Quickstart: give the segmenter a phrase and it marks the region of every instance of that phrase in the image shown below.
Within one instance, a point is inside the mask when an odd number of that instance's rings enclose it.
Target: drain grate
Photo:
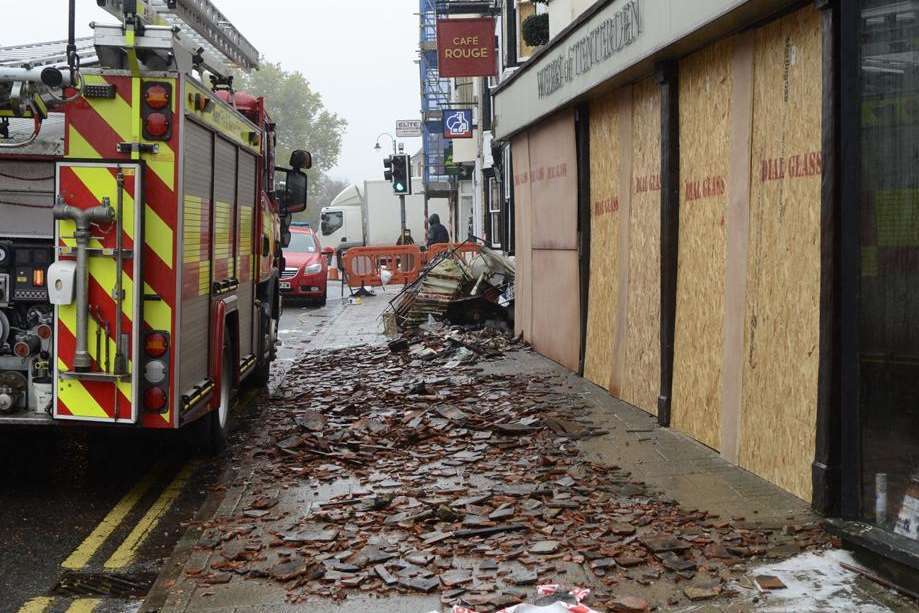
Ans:
[[[57,595],[80,597],[90,596],[120,598],[137,598],[146,596],[155,581],[156,575],[152,573],[136,574],[94,573],[67,571],[61,577],[52,591]]]

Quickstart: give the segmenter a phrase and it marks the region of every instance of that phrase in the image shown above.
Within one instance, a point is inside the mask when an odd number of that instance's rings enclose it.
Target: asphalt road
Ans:
[[[193,451],[185,438],[177,433],[109,431],[46,428],[0,431],[0,611],[50,612],[135,611],[184,530],[183,523],[192,519],[223,467],[221,458],[205,458]],[[308,305],[288,304],[282,319],[280,357],[274,369],[276,379],[293,359],[312,327],[322,325],[321,309]],[[256,390],[243,391],[235,412],[246,413]],[[330,286],[330,298],[338,296],[338,285]],[[329,308],[336,308],[337,301],[329,300]],[[258,421],[250,418],[249,428]]]

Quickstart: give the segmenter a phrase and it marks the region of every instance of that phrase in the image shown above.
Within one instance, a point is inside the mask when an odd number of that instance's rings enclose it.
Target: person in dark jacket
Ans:
[[[435,244],[442,243],[449,243],[449,234],[447,229],[440,221],[439,215],[435,213],[429,216],[429,226],[427,238],[427,246],[429,247]]]

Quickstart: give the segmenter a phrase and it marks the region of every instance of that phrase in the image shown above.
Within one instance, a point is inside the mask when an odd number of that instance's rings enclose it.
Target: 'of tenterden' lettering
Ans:
[[[607,60],[634,42],[642,32],[641,9],[641,0],[630,0],[611,17],[606,19],[586,35],[573,43],[537,73],[539,98],[545,97],[559,90],[576,76],[589,72],[594,66]]]

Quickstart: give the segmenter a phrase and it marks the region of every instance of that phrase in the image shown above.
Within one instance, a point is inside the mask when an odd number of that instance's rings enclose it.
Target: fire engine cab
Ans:
[[[232,71],[256,69],[259,53],[208,0],[98,0],[119,22],[113,25],[95,24],[92,39],[74,38],[75,0],[70,0],[70,36],[67,42],[0,48],[0,425],[93,423],[115,427],[177,429],[193,424],[202,441],[215,450],[223,446],[231,396],[244,381],[266,384],[275,348],[280,311],[279,274],[291,214],[305,208],[308,152],[294,152],[289,169],[275,168],[275,126],[266,112],[264,100],[233,89]]]

